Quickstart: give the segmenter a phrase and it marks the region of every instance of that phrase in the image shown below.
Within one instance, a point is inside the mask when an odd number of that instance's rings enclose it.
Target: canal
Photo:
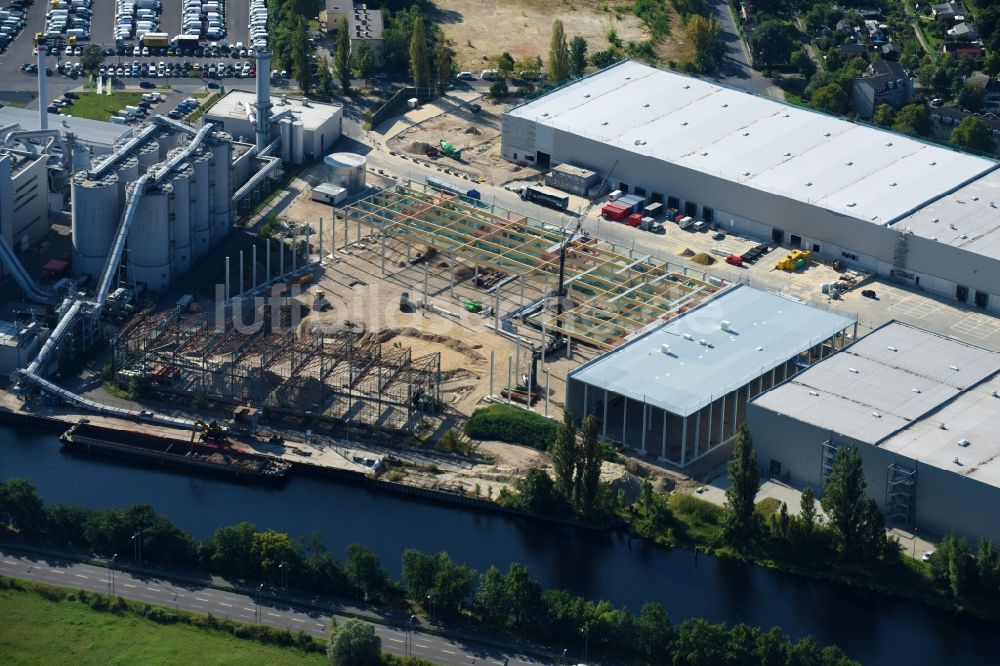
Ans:
[[[523,562],[544,585],[636,609],[646,600],[661,602],[675,621],[701,616],[711,621],[780,627],[795,638],[811,634],[821,643],[835,643],[864,664],[993,664],[1000,653],[1000,634],[995,626],[941,612],[919,604],[704,556],[695,561],[690,552],[668,550],[632,541],[623,535],[599,533],[372,492],[359,486],[299,477],[280,488],[265,488],[61,453],[57,437],[0,426],[0,478],[21,477],[35,485],[47,504],[67,503],[106,508],[146,502],[200,539],[220,526],[248,520],[263,528],[283,531],[297,537],[315,531],[340,558],[346,545],[357,541],[375,550],[393,575],[398,577],[402,550],[412,547],[427,552],[448,551],[454,559],[483,571],[493,564],[504,570],[512,562]]]

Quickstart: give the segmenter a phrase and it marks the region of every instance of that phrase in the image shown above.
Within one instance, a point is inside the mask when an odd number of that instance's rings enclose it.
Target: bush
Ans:
[[[495,404],[485,408],[477,409],[465,424],[464,428],[465,434],[472,438],[484,440],[494,440],[527,446],[546,451],[555,438],[557,429],[556,423],[538,414],[505,404]]]
[[[692,522],[708,525],[718,525],[722,523],[724,512],[723,508],[701,499],[685,493],[672,493],[670,505],[676,515],[687,517]]]

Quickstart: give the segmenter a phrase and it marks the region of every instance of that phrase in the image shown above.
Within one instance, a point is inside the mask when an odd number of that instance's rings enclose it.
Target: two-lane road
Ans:
[[[0,574],[67,587],[114,595],[129,599],[190,612],[208,614],[250,624],[258,623],[274,627],[302,631],[317,637],[325,636],[330,624],[331,614],[264,597],[257,603],[254,592],[230,591],[174,581],[161,576],[149,576],[55,557],[26,555],[3,549],[0,553]],[[402,628],[374,623],[376,634],[381,638],[384,651],[398,655],[410,654],[447,666],[467,666],[475,664],[523,666],[555,663],[469,641],[458,641],[421,631],[418,624],[411,633]],[[333,615],[341,622],[344,618]]]

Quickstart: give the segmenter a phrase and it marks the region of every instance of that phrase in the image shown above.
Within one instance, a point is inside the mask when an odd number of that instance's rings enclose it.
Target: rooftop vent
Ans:
[[[978,201],[979,199],[979,197],[977,196],[973,196],[971,197],[973,201]]]
[[[758,351],[763,351],[763,346],[757,346],[756,349]]]
[[[851,207],[852,208],[856,206],[856,203],[854,202],[849,202],[848,204],[847,202],[847,207]]]
[[[958,445],[962,447],[967,447],[971,444],[970,440],[966,439],[963,438],[958,441]]]
[[[651,105],[649,103],[645,103],[641,106],[643,106],[643,108],[647,108]]]
[[[669,355],[670,351],[670,345],[665,343],[661,345],[661,349],[660,349],[663,354],[665,354]]]
[[[749,171],[744,171],[742,175],[747,177],[751,175],[751,172]]]
[[[804,180],[803,185],[808,187],[813,185],[812,181],[805,181]]]
[[[927,164],[930,166],[935,166],[937,164],[936,161],[931,161]]]
[[[959,369],[959,367],[955,365],[950,365],[949,368],[954,371],[958,371]]]
[[[957,456],[953,459],[953,463],[957,465],[961,465],[960,459]]]
[[[699,154],[701,154],[701,156],[708,156],[709,153],[707,151],[703,151]]]
[[[890,181],[889,185],[891,186],[889,187],[895,187],[897,186],[897,182],[895,181]]]
[[[964,234],[962,234],[958,237],[963,240],[964,240],[968,238],[968,236]]]
[[[750,132],[748,131],[744,132],[741,135],[745,137],[750,136]]]
[[[817,392],[813,390],[809,390],[809,395],[816,397],[818,397],[820,394]]]
[[[591,97],[590,93],[585,93],[584,96],[585,98],[589,98]]]
[[[895,352],[898,351],[898,348],[890,345],[891,346],[887,346],[887,350]]]
[[[891,147],[893,144],[893,142],[889,141],[888,140],[885,144],[886,147]]]
[[[945,423],[941,423],[939,426],[939,429],[943,430],[947,430],[947,427]]]
[[[722,320],[720,324],[720,326],[721,330],[726,331],[730,331],[731,323],[730,321],[726,320]]]
[[[913,388],[910,390],[914,393],[919,394],[921,393],[921,390],[917,388]]]
[[[871,412],[871,415],[876,418],[881,418],[881,414],[879,412],[875,411]]]
[[[687,126],[688,124],[688,122],[686,121],[681,121],[680,125],[681,124],[683,126]]]
[[[937,223],[940,221],[939,218],[935,217],[931,219],[932,224],[933,223]]]
[[[792,155],[791,154],[790,152],[789,152],[784,152],[783,155],[787,157]]]
[[[845,166],[851,166],[854,164],[853,161],[847,161],[843,164],[845,164]]]
[[[728,103],[724,103],[720,106],[722,106],[722,108],[727,108],[729,106]]]
[[[683,333],[683,338],[687,340],[693,340],[693,336],[691,334],[687,333],[685,333],[684,335]]]
[[[689,89],[690,87],[690,85],[688,84],[684,84],[683,87],[685,89]]]
[[[823,135],[825,137],[830,137],[831,135],[831,133],[829,132],[824,132]]]
[[[855,368],[852,367],[848,369],[851,373],[858,374],[859,372],[859,370]]]
[[[708,344],[706,339],[703,338],[699,340],[699,344],[703,346],[707,346],[707,344]]]

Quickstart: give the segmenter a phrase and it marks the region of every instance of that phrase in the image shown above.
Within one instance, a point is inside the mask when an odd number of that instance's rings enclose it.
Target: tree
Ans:
[[[506,81],[503,79],[499,79],[491,84],[489,90],[489,94],[492,99],[498,100],[504,98],[510,93]]]
[[[478,589],[475,601],[479,614],[492,625],[503,625],[511,613],[506,595],[505,577],[496,566],[492,566],[480,576]]]
[[[280,583],[283,579],[287,580],[287,571],[283,571],[283,567],[297,567],[299,556],[294,544],[288,534],[271,530],[256,532],[252,538],[251,554],[254,561],[259,562],[263,580],[272,583]]]
[[[566,504],[562,497],[556,491],[554,483],[551,478],[543,469],[533,468],[513,483],[514,492],[512,493],[506,489],[501,490],[500,497],[501,504],[529,513],[546,516],[550,516],[565,513]]]
[[[998,552],[994,543],[983,536],[979,542],[976,560],[977,574],[980,584],[988,592],[996,592],[998,584],[998,574],[1000,574],[1000,569],[998,569]]]
[[[251,557],[255,536],[257,532],[256,526],[251,523],[244,521],[232,526],[224,526],[217,529],[201,547],[202,559],[214,571],[244,579],[255,578],[260,574],[259,561]]]
[[[350,85],[352,70],[351,45],[347,20],[345,15],[338,26],[335,41],[335,46],[333,56],[333,65],[342,92],[345,96],[350,94]]]
[[[431,66],[427,43],[426,29],[422,15],[418,15],[413,22],[410,46],[410,70],[416,88],[428,88],[431,81]]]
[[[812,95],[810,100],[813,106],[828,112],[836,114],[845,114],[848,109],[848,98],[847,94],[839,83],[831,82],[817,89]]]
[[[729,486],[726,491],[727,505],[729,512],[727,528],[734,534],[741,535],[752,534],[755,530],[754,502],[760,486],[757,455],[752,446],[752,437],[748,427],[744,422],[736,433],[733,456],[728,465]]]
[[[811,538],[816,525],[816,503],[813,491],[810,487],[806,487],[802,492],[800,502],[800,519],[804,533],[807,539]]]
[[[791,54],[790,62],[806,80],[810,78],[815,74],[817,68],[815,63],[805,50],[800,48]]]
[[[920,136],[930,136],[933,132],[933,127],[926,106],[921,103],[908,104],[898,111],[893,127],[894,131]]]
[[[295,78],[302,92],[307,95],[312,91],[313,83],[313,75],[309,60],[310,50],[307,26],[304,18],[300,17],[297,21],[292,40],[291,50],[292,68]]]
[[[552,460],[556,489],[565,498],[572,500],[574,493],[574,475],[579,454],[576,439],[576,430],[575,423],[572,413],[568,410],[563,410],[563,419],[558,430],[552,448]]]
[[[983,106],[986,92],[984,88],[980,86],[966,84],[961,87],[957,96],[957,100],[959,105],[963,110],[975,113],[980,111]]]
[[[685,49],[682,60],[686,68],[701,73],[705,73],[715,69],[718,65],[725,51],[725,45],[722,39],[722,31],[719,22],[714,18],[707,18],[699,14],[693,14],[687,21],[684,28],[685,42]]]
[[[446,552],[441,552],[436,557],[436,563],[437,569],[434,580],[434,584],[430,591],[436,610],[441,613],[453,613],[459,610],[462,604],[468,600],[472,593],[478,578],[477,572],[469,566],[454,562]]]
[[[588,45],[587,41],[584,37],[577,35],[572,38],[569,43],[569,51],[570,71],[575,76],[581,75],[584,71],[587,64],[587,55]]]
[[[327,654],[331,662],[336,666],[379,666],[383,663],[381,653],[381,640],[376,634],[372,624],[355,619],[350,619],[339,625],[332,619]]]
[[[367,83],[376,73],[376,65],[373,52],[370,44],[366,41],[362,41],[357,48],[354,63],[357,70],[357,75]]]
[[[949,588],[955,601],[961,600],[968,591],[976,572],[974,559],[969,550],[968,544],[965,539],[955,540],[951,550],[948,565],[948,576]]]
[[[570,71],[570,55],[564,28],[562,21],[554,20],[552,27],[548,57],[547,70],[548,77],[551,83],[558,84],[568,78]]]
[[[950,139],[954,143],[965,148],[982,152],[992,152],[996,147],[989,128],[982,119],[975,116],[965,116],[952,131]]]
[[[100,47],[96,44],[88,44],[83,48],[80,60],[80,64],[86,74],[93,76],[97,74],[105,59],[104,53]]]
[[[324,57],[319,60],[318,65],[316,84],[318,94],[324,98],[331,98],[334,94],[334,82],[328,59]]]
[[[856,444],[842,446],[836,451],[821,503],[839,537],[845,553],[855,554],[859,548],[867,486],[861,459]]]
[[[43,531],[45,516],[44,503],[34,487],[24,479],[11,479],[0,484],[0,535],[5,528],[12,527],[23,535],[33,535]]]
[[[588,513],[592,510],[598,493],[601,467],[602,462],[600,444],[597,439],[598,423],[596,416],[591,414],[585,417],[582,424],[583,434],[578,460],[576,484],[578,502],[583,512]]]
[[[756,26],[749,39],[749,44],[753,59],[754,66],[763,69],[775,65],[788,63],[796,45],[794,28],[788,22],[776,20],[765,20]]]
[[[882,127],[890,127],[893,125],[895,117],[895,109],[887,104],[880,104],[875,110],[873,120],[876,124]]]
[[[413,549],[405,549],[402,558],[402,577],[412,598],[420,600],[425,598],[434,586],[438,568],[437,562],[434,557]]]
[[[514,74],[515,60],[509,52],[505,52],[496,58],[495,67],[497,70],[497,75],[499,80],[503,80],[511,78]]]
[[[443,34],[440,34],[438,38],[435,48],[436,89],[439,96],[443,96],[452,80],[453,74],[453,52],[449,47]]]
[[[676,636],[675,629],[666,611],[658,602],[647,602],[641,607],[637,622],[638,643],[642,654],[652,663],[670,653],[671,646]]]
[[[527,567],[518,563],[512,563],[504,579],[504,595],[512,616],[509,621],[512,621],[515,626],[526,627],[534,625],[540,613],[542,606],[542,589],[539,583],[531,579]]]
[[[347,546],[347,558],[345,564],[345,572],[351,584],[360,591],[366,600],[375,601],[382,599],[390,586],[390,582],[388,574],[382,566],[378,557],[371,550],[360,544],[354,543]]]
[[[612,49],[605,50],[594,52],[589,59],[592,66],[598,69],[603,69],[612,65],[619,59],[619,54]]]
[[[868,498],[863,502],[859,535],[861,553],[866,560],[873,561],[881,559],[887,553],[887,539],[885,529],[884,517],[874,499]]]

